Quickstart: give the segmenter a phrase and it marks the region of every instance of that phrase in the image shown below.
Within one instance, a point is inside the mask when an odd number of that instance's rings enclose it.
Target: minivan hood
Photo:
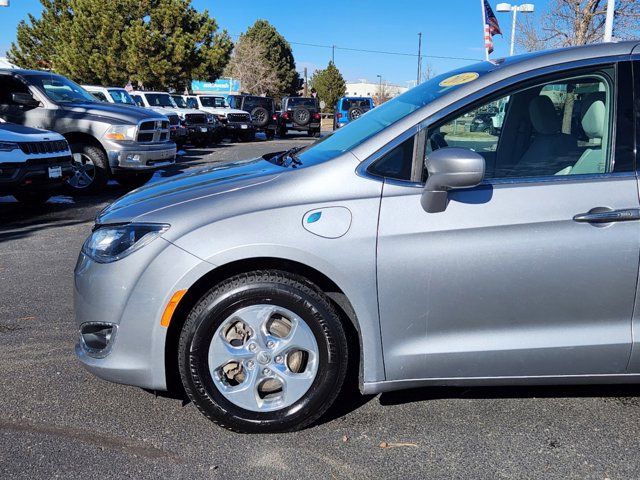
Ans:
[[[197,201],[211,196],[211,204],[207,204],[207,208],[215,209],[218,196],[225,193],[253,187],[274,179],[284,171],[282,167],[277,166],[261,158],[257,158],[215,166],[188,172],[173,178],[149,184],[122,197],[106,208],[97,216],[96,224],[123,223],[134,221],[150,221],[171,222],[171,218],[182,218],[175,210],[186,211],[182,209]]]
[[[158,118],[158,114],[145,109],[125,105],[106,103],[94,103],[89,102],[85,103],[73,103],[61,105],[61,108],[69,112],[80,113],[84,115],[92,115],[96,117],[101,117],[102,119],[111,120],[119,124],[136,124],[140,121],[151,118]]]

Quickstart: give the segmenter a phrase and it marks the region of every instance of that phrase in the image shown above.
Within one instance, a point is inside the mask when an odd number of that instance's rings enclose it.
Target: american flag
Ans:
[[[488,0],[484,0],[484,33],[485,47],[489,53],[493,53],[493,42],[492,37],[499,34],[502,35],[497,19],[488,1]]]

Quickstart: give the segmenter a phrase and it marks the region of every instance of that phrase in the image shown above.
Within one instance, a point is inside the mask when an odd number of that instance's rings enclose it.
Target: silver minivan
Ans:
[[[637,382],[640,378],[640,312],[636,306],[640,250],[640,206],[636,162],[639,133],[640,62],[639,42],[623,42],[537,53],[472,65],[431,79],[310,146],[192,172],[133,191],[101,212],[83,247],[75,271],[75,307],[80,338],[75,351],[86,368],[104,379],[156,390],[182,389],[209,419],[236,431],[263,432],[295,430],[313,423],[328,409],[349,378],[366,394],[430,385],[475,385]],[[470,131],[476,112],[494,110],[504,104],[504,119],[498,132]]]

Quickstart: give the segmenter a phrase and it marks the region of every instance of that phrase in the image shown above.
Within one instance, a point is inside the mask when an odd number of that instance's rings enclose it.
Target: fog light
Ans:
[[[132,163],[140,163],[140,155],[138,154],[128,154],[126,158],[127,162]]]
[[[107,355],[113,342],[117,328],[117,326],[113,324],[95,323],[85,323],[80,328],[80,338],[83,349],[91,356],[96,357],[103,357]]]

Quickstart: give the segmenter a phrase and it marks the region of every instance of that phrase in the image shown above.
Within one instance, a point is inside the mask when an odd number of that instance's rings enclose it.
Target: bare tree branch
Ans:
[[[518,44],[524,51],[532,51],[601,42],[603,37],[606,12],[606,0],[551,0],[547,9],[532,16],[526,16],[519,29]],[[617,0],[614,21],[614,36],[619,39],[637,38],[640,34],[640,0]]]

